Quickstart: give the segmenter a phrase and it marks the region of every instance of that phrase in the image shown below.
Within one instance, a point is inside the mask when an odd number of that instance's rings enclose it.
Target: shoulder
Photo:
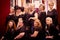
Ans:
[[[58,11],[55,9],[53,9],[53,11]]]

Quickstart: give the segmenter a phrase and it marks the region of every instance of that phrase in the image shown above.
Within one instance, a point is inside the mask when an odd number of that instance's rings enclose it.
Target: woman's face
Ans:
[[[49,4],[50,9],[53,9],[54,4],[53,6],[53,4]]]
[[[46,19],[46,24],[48,25],[52,24],[52,20],[48,19]]]
[[[23,19],[21,18],[20,17],[18,21],[20,22],[18,22],[20,26],[23,26]]]
[[[8,25],[9,25],[10,29],[13,25],[13,22],[10,21]]]
[[[19,9],[15,11],[18,13],[20,13],[22,11]]]
[[[30,9],[32,11],[35,9],[33,4],[32,6],[31,4]]]
[[[38,25],[37,22],[34,22],[34,26],[36,27]]]
[[[43,6],[40,6],[39,9],[40,11],[43,10]]]
[[[13,13],[14,11],[14,9],[10,8],[10,13]]]
[[[28,8],[25,8],[24,10],[27,14],[29,10],[28,9]]]

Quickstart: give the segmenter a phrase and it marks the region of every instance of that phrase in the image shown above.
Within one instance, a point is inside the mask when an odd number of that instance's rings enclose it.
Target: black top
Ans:
[[[29,21],[30,15],[31,14],[25,13],[23,18],[25,26],[29,26]]]
[[[20,16],[14,16],[14,20],[17,26],[18,20],[19,18],[23,18],[23,15],[18,15]]]
[[[42,27],[45,28],[45,23],[46,25],[45,21],[46,17],[46,12],[39,12],[38,15],[39,13],[38,18],[41,22],[42,23]]]
[[[17,29],[19,30],[16,30],[15,34],[15,38],[17,35],[20,35],[18,34],[26,31],[25,28],[25,26],[24,26],[20,28]],[[25,35],[24,34],[23,38],[20,39],[24,39]],[[18,40],[20,40],[19,38]]]
[[[6,18],[6,26],[8,22],[10,20],[14,20],[14,15],[8,15]]]
[[[56,28],[52,23],[50,26],[46,25],[45,30],[46,37],[47,36],[52,36],[52,34],[55,38],[57,36],[57,32]]]
[[[58,14],[56,10],[56,9],[51,10],[53,11],[48,11],[47,13],[47,17],[51,17],[53,19],[53,23],[56,27],[58,23],[58,15],[56,14]]]
[[[34,38],[34,37],[30,39],[35,40],[44,40],[45,35],[43,30],[41,29],[43,28],[37,27],[34,28],[33,26],[31,29],[32,34],[31,32],[32,35],[34,32],[34,31],[38,31],[39,32],[37,36],[37,37]]]
[[[24,26],[20,28],[18,28],[17,32],[16,30],[17,35],[20,33],[25,32],[25,27]]]
[[[34,10],[32,14],[30,14],[30,17],[34,17],[35,12]]]
[[[6,32],[4,36],[4,40],[13,40],[14,39],[14,35],[15,31],[13,28],[9,28],[7,32]]]
[[[32,19],[29,20],[30,27],[34,26],[33,25],[34,20]],[[35,11],[31,14],[30,13],[30,17],[34,17]]]
[[[31,14],[27,13],[25,13],[23,18],[25,26],[32,26],[33,24],[33,20],[31,20],[33,19],[29,20],[30,17],[34,17],[35,11]]]

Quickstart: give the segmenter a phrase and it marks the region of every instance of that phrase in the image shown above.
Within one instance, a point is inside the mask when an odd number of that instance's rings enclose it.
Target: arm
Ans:
[[[34,31],[34,33],[30,36],[33,37],[37,37],[37,36],[39,32],[38,31]]]
[[[4,36],[2,36],[2,38],[0,40],[3,40],[4,38]]]
[[[18,35],[13,39],[18,39],[23,37],[25,34],[25,32],[21,32],[23,33],[19,33],[19,35]]]
[[[38,19],[38,13],[36,13],[35,12],[34,17],[30,17],[29,20],[31,19],[35,20],[33,19]]]

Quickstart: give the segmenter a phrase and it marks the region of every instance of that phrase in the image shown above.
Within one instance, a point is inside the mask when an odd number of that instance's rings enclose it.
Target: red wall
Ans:
[[[6,29],[5,24],[6,16],[8,15],[10,6],[10,0],[0,0],[0,38],[1,36],[5,31],[5,27]]]
[[[60,25],[60,0],[57,0],[57,5],[58,17],[58,21]]]

